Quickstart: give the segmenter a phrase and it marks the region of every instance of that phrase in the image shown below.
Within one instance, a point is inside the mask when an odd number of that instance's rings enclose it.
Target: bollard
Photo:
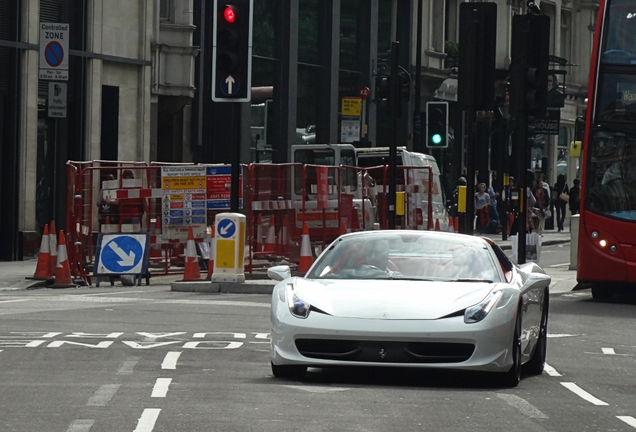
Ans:
[[[577,270],[577,254],[578,248],[579,226],[579,215],[572,215],[570,219],[570,232],[571,236],[570,251],[570,261],[569,270]]]

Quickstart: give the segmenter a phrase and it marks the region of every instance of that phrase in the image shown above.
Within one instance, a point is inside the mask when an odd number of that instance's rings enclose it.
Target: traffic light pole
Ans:
[[[231,130],[229,143],[232,148],[231,153],[231,184],[230,207],[230,211],[235,213],[239,212],[240,176],[241,134],[241,118],[240,114],[241,108],[241,104],[237,103],[233,103],[229,105],[232,119],[230,125]]]
[[[389,112],[391,137],[389,151],[389,157],[388,180],[389,185],[388,208],[388,229],[395,229],[396,225],[396,178],[398,127],[398,116],[400,99],[399,60],[399,41],[392,42],[391,53],[391,72],[389,98]]]

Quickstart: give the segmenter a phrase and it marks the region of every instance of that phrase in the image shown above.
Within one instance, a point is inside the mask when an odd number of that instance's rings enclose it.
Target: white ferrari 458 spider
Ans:
[[[487,238],[431,231],[371,231],[342,235],[325,249],[304,277],[292,277],[289,266],[271,267],[267,274],[278,282],[273,291],[271,303],[271,367],[275,377],[302,378],[309,367],[374,366],[459,369],[476,371],[497,372],[503,385],[516,386],[520,381],[522,366],[528,374],[541,374],[544,368],[546,353],[550,277],[537,264],[532,262],[519,266],[513,263],[496,244]]]

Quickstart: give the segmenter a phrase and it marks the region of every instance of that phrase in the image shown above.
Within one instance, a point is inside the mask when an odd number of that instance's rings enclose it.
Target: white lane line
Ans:
[[[520,412],[530,418],[538,418],[545,419],[549,417],[543,413],[538,409],[524,399],[518,396],[510,394],[497,394],[498,397],[502,399],[511,406],[518,409]]]
[[[77,420],[73,421],[67,429],[66,432],[89,432],[95,422],[94,420],[86,419],[79,419],[81,420]]]
[[[569,263],[563,263],[559,264],[549,265],[548,267],[554,268],[559,267],[563,267],[568,266],[571,264]]]
[[[628,416],[617,416],[617,418],[629,425],[635,428],[636,428],[636,420],[634,417]]]
[[[554,368],[546,363],[544,365],[544,371],[550,376],[557,377],[562,376],[561,374],[557,372]]]
[[[165,357],[161,366],[162,369],[176,369],[176,364],[182,352],[168,352]]]
[[[152,432],[153,428],[161,410],[162,409],[145,409],[140,418],[136,427],[133,432]]]
[[[158,378],[156,381],[155,385],[152,392],[151,397],[166,397],[168,390],[170,384],[172,380],[172,378]]]
[[[614,355],[616,354],[614,349],[612,348],[601,348],[603,353],[603,354],[607,354]]]
[[[108,384],[106,385],[102,385],[87,402],[87,406],[103,406],[107,405],[117,392],[121,385],[119,384]]]
[[[599,399],[582,389],[574,383],[570,382],[561,382],[562,385],[585,400],[595,405],[600,406],[606,406],[609,404]]]
[[[136,366],[140,359],[140,357],[133,356],[129,356],[124,362],[120,368],[117,372],[117,375],[131,375],[133,372],[134,367]]]

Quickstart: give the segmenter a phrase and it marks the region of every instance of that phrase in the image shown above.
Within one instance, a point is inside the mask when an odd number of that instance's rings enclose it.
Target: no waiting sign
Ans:
[[[39,52],[40,50],[39,71],[39,79],[58,81],[68,81],[69,31],[69,24],[65,23],[40,23]]]

